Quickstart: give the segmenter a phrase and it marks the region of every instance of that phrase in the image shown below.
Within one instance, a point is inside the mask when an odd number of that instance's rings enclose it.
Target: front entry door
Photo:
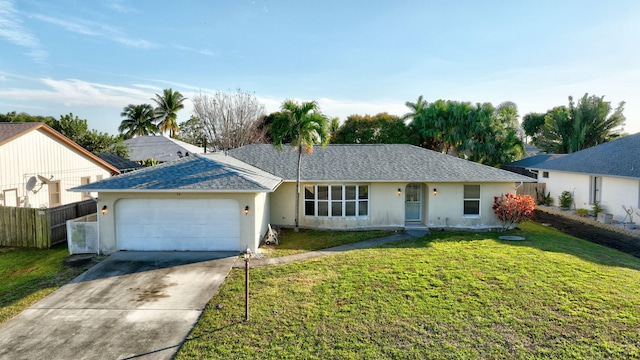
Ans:
[[[406,186],[405,193],[405,221],[422,221],[422,188],[421,184],[410,184]]]

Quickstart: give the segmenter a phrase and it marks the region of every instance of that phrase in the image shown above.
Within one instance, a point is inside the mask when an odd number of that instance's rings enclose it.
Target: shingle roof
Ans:
[[[532,156],[521,159],[510,163],[504,164],[504,166],[519,167],[529,167],[559,158],[567,154],[538,154],[533,156]]]
[[[152,158],[161,162],[171,161],[179,159],[178,150],[184,155],[188,154],[200,154],[204,153],[204,149],[181,141],[164,136],[138,136],[124,141],[122,143],[128,146],[129,154],[129,159],[133,161],[143,161]]]
[[[113,166],[117,168],[122,172],[132,171],[143,167],[143,166],[135,162],[121,157],[113,154],[109,154],[103,153],[105,154],[97,154],[98,158],[99,157]]]
[[[0,123],[0,146],[7,142],[22,135],[23,134],[40,127],[44,125],[43,123],[33,122],[29,122],[25,123]]]
[[[534,180],[524,176],[411,145],[401,144],[349,145],[335,145],[323,147],[316,146],[312,154],[303,153],[301,179],[307,181],[363,181],[374,182],[397,181],[446,182],[529,182]],[[251,165],[289,181],[296,180],[297,152],[286,145],[281,153],[269,144],[254,144],[231,150],[228,154]]]
[[[191,191],[204,192],[271,192],[281,183],[281,179],[223,154],[192,155],[178,160],[157,165],[70,189],[72,191],[125,192],[134,192],[147,191],[151,192],[176,191],[187,192]]]
[[[637,133],[573,153],[560,158],[530,167],[536,170],[545,170],[580,173],[609,176],[636,178],[640,178],[640,133]]]

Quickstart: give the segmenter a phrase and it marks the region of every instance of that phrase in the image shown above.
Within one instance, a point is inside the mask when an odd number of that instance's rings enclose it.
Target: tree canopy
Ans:
[[[396,116],[385,113],[380,113],[374,116],[366,115],[351,115],[347,119],[332,136],[331,143],[342,144],[390,144],[394,143],[399,144],[404,143],[417,144],[417,136],[415,136],[410,128],[406,126],[403,120]]]
[[[254,143],[262,143],[266,142],[265,136],[267,129],[261,126],[264,116],[264,106],[254,94],[238,90],[233,93],[228,93],[219,91],[212,95],[202,94],[194,97],[193,102],[194,106],[193,117],[198,119],[200,125],[209,142],[218,149],[231,149]]]
[[[573,97],[569,96],[569,106],[556,106],[544,115],[544,121],[541,121],[541,114],[532,113],[526,115],[523,121],[523,127],[527,135],[532,137],[533,144],[550,153],[571,153],[606,142],[621,136],[622,128],[626,119],[623,114],[624,102],[619,103],[618,107],[613,111],[610,102],[604,101],[604,96],[600,97],[593,95],[589,96],[587,93],[575,103]]]
[[[175,138],[180,130],[177,121],[177,112],[185,107],[183,103],[186,99],[180,92],[169,89],[164,89],[162,95],[156,94],[152,100],[158,105],[155,109],[155,113],[157,117],[158,124],[158,128],[161,133],[169,132],[170,137]]]
[[[512,161],[520,157],[524,150],[524,144],[518,136],[519,126],[517,122],[518,115],[516,105],[511,102],[504,102],[495,109],[491,103],[478,103],[474,105],[469,102],[465,102],[438,100],[432,103],[418,99],[419,107],[413,103],[406,103],[412,111],[404,117],[412,119],[410,125],[412,132],[418,136],[418,145],[436,151],[457,156],[488,165],[495,166]]]
[[[158,128],[155,122],[157,117],[156,117],[154,109],[151,104],[141,104],[137,105],[131,104],[124,108],[120,115],[125,118],[121,123],[118,129],[120,133],[124,135],[125,138],[131,138],[135,136],[144,136],[153,135],[158,132]]]

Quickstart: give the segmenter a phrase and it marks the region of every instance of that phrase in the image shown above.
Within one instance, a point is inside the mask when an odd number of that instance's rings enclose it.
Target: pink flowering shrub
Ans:
[[[535,201],[532,196],[526,195],[522,196],[509,193],[494,197],[494,204],[492,208],[499,219],[503,224],[503,231],[511,228],[516,224],[527,221],[533,218],[535,207],[536,206]]]

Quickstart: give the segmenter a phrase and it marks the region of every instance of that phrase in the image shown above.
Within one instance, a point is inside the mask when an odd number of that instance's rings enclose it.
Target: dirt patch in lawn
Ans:
[[[548,224],[553,227],[567,234],[595,243],[609,247],[640,258],[640,239],[627,235],[605,229],[586,223],[536,210],[534,221],[544,224]]]

